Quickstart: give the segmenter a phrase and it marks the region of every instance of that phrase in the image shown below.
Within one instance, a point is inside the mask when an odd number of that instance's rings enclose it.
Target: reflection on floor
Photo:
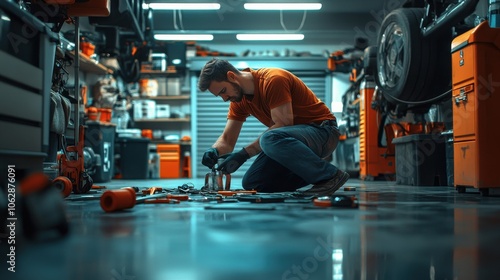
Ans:
[[[162,279],[244,280],[249,279],[464,279],[494,279],[498,273],[498,261],[500,257],[500,197],[484,197],[474,192],[458,193],[451,187],[417,187],[397,185],[384,181],[369,182],[350,179],[345,186],[354,187],[354,191],[339,190],[338,194],[355,195],[359,201],[359,208],[320,208],[306,203],[260,203],[240,202],[228,204],[184,201],[178,204],[142,204],[121,212],[105,213],[96,200],[66,202],[66,212],[70,225],[70,232],[66,237],[53,241],[25,241],[16,247],[16,274],[1,269],[0,279]],[[173,188],[189,182],[197,188],[202,187],[202,179],[135,181],[114,181],[104,185],[110,189],[128,186]],[[7,248],[2,242],[2,256],[6,256]],[[233,189],[238,189],[238,179],[233,179]]]

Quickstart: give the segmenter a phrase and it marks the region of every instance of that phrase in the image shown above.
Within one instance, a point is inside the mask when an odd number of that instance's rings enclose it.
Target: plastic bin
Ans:
[[[117,163],[118,171],[121,175],[122,179],[148,179],[149,151],[149,146],[150,140],[143,138],[119,138],[115,141],[118,158]]]
[[[445,146],[445,137],[439,134],[415,134],[392,139],[395,145],[396,165],[396,183],[400,184],[418,186],[432,186],[436,185],[447,186]]]
[[[85,146],[92,148],[94,154],[98,155],[94,168],[94,172],[90,174],[94,182],[107,182],[111,180],[114,172],[114,147],[116,126],[110,123],[92,122],[86,122],[87,127],[85,133]]]
[[[180,178],[180,145],[176,144],[157,144],[157,151],[159,156],[160,178]]]

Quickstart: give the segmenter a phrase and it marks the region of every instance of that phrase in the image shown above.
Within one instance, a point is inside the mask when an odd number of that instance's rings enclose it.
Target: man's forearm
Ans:
[[[249,145],[245,147],[245,149],[249,155],[251,157],[252,157],[258,154],[262,151],[260,146],[259,141],[260,137],[254,141],[254,142]]]
[[[228,153],[230,153],[233,151],[234,147],[230,145],[226,142],[220,137],[219,137],[216,142],[211,146],[214,148],[216,148],[220,156]]]

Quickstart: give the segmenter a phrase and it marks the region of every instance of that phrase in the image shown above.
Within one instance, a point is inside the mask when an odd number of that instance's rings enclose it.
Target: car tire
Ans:
[[[425,13],[425,8],[400,8],[389,13],[383,20],[378,37],[377,60],[377,73],[375,77],[376,82],[382,92],[383,96],[391,103],[396,104],[404,104],[421,101],[427,99],[432,87],[436,64],[436,46],[433,46],[434,39],[424,38],[421,33],[420,26],[420,22]]]

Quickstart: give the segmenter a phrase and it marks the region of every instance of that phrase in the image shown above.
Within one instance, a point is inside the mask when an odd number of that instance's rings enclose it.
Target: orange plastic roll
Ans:
[[[105,191],[102,195],[100,199],[100,204],[102,209],[106,212],[111,212],[126,209],[133,208],[136,203],[136,194],[134,188],[124,188],[122,189]]]
[[[49,185],[51,181],[49,180],[48,176],[41,172],[36,172],[31,174],[30,174],[21,180],[20,183],[19,188],[22,195],[27,195],[44,189]]]

